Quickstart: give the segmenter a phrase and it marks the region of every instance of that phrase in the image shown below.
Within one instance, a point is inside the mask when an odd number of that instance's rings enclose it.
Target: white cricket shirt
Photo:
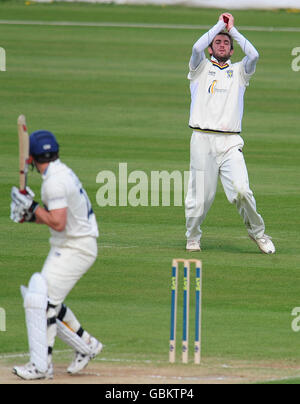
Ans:
[[[50,244],[57,247],[70,246],[80,244],[80,239],[86,237],[93,237],[97,238],[99,236],[98,227],[91,203],[87,194],[78,178],[73,171],[59,160],[50,163],[48,168],[42,177],[43,178],[42,191],[42,200],[45,206],[48,211],[67,208],[67,220],[66,229],[62,232],[57,232],[50,228],[51,235]]]
[[[225,66],[220,66],[216,59],[209,60],[205,58],[195,70],[190,70],[188,77],[190,81],[191,97],[191,105],[189,126],[194,129],[209,132],[240,133],[242,130],[242,122],[244,107],[244,97],[245,91],[253,74],[246,74],[243,62],[233,64],[229,60]]]

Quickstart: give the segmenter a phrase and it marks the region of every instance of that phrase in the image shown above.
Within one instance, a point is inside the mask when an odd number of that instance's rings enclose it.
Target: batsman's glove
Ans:
[[[10,217],[13,222],[17,223],[21,223],[25,221],[24,219],[24,215],[23,208],[22,208],[13,201],[11,202],[10,211],[11,209]]]
[[[22,193],[17,187],[13,187],[11,193],[12,202],[11,205],[11,218],[15,223],[32,222],[36,221],[35,212],[39,205],[34,199],[33,199],[35,195],[32,190],[28,186],[26,189],[26,193]]]

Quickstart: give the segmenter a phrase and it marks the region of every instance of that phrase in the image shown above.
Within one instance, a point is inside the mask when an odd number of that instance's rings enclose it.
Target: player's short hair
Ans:
[[[59,155],[58,152],[50,152],[40,155],[33,155],[33,159],[38,163],[48,163],[53,162],[59,159]]]
[[[223,35],[228,37],[230,41],[231,46],[231,50],[235,49],[234,48],[234,43],[233,39],[229,33],[225,31],[221,31],[217,36],[219,35]],[[210,47],[212,48],[213,46],[214,40],[215,42],[216,36],[209,46]]]

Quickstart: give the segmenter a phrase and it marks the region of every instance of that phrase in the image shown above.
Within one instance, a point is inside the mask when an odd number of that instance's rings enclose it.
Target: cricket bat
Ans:
[[[26,124],[26,119],[24,115],[20,115],[18,119],[18,126],[19,148],[19,171],[20,187],[20,191],[26,195],[27,177],[28,171],[29,149],[29,137]]]

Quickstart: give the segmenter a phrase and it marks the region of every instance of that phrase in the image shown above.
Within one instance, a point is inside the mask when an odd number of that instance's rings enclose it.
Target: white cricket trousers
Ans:
[[[202,234],[201,226],[204,221],[211,206],[215,198],[219,175],[226,195],[230,203],[235,204],[239,213],[242,217],[250,236],[257,239],[263,236],[265,231],[265,226],[262,217],[257,213],[255,200],[252,192],[249,186],[249,181],[248,174],[242,150],[244,143],[243,139],[238,135],[208,134],[195,131],[192,136],[191,143],[191,160],[189,186],[186,201],[186,221],[187,231],[186,236],[188,240],[200,241]]]
[[[91,237],[88,237],[77,240],[78,247],[73,246],[59,247],[52,246],[43,268],[42,275],[46,280],[48,288],[48,297],[51,304],[56,305],[62,304],[75,285],[90,268],[94,263],[97,257],[97,242],[96,238]]]

